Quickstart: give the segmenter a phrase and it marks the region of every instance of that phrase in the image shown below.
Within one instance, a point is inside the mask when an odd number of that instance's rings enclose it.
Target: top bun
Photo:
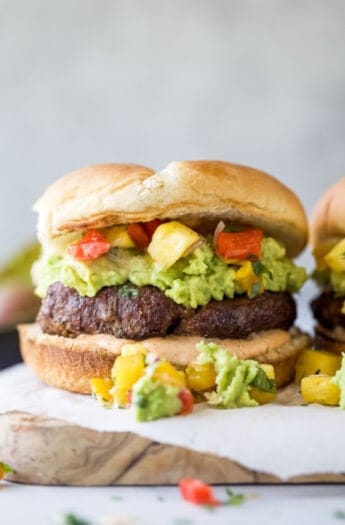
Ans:
[[[196,228],[205,229],[206,225],[221,220],[238,222],[261,228],[266,234],[282,241],[285,245],[289,256],[296,256],[301,252],[307,242],[307,222],[304,210],[295,193],[271,176],[261,171],[251,168],[219,161],[205,161],[173,161],[165,169],[155,174],[151,169],[135,165],[110,164],[94,166],[75,171],[54,183],[35,205],[35,210],[39,212],[39,237],[42,241],[67,232],[133,222],[144,222],[156,218],[180,219]]]
[[[345,208],[344,204],[345,188],[345,176],[328,189],[317,202],[311,216],[310,227],[310,244],[313,249],[323,244],[335,244],[345,237]]]

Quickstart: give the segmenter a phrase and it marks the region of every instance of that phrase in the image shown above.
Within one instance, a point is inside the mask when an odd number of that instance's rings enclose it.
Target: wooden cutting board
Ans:
[[[15,468],[15,473],[9,476],[9,480],[23,483],[55,485],[174,485],[183,477],[198,477],[209,483],[233,484],[274,483],[283,482],[278,477],[250,470],[233,461],[211,454],[201,453],[181,447],[162,444],[128,432],[100,432],[80,427],[60,420],[34,416],[20,412],[11,412],[0,416],[0,459]],[[338,483],[345,483],[345,474],[333,474],[329,473],[289,478],[288,483],[317,483],[321,482]]]

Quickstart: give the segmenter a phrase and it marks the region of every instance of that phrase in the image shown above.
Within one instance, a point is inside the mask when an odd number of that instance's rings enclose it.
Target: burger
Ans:
[[[19,329],[22,355],[29,366],[45,383],[79,393],[90,393],[90,378],[96,376],[107,377],[122,347],[129,342],[138,341],[149,351],[183,369],[197,358],[197,342],[215,342],[241,359],[252,359],[274,365],[277,386],[283,385],[291,380],[298,355],[309,343],[309,338],[295,327],[296,305],[291,294],[298,291],[306,279],[306,271],[291,260],[303,250],[307,240],[307,222],[303,208],[295,193],[268,174],[248,167],[217,161],[183,161],[171,163],[159,173],[143,166],[128,164],[108,164],[91,166],[68,174],[50,186],[34,207],[38,214],[38,237],[41,244],[41,254],[33,269],[36,292],[43,300],[35,324],[20,325]]]
[[[345,211],[344,207],[345,177],[334,185],[319,199],[312,213],[310,228],[310,241],[315,259],[316,267],[313,275],[322,291],[311,303],[312,308],[317,324],[315,328],[315,346],[319,349],[326,349],[338,353],[345,352]]]

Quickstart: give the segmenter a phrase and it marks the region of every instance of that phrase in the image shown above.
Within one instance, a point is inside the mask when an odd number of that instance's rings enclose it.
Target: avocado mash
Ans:
[[[216,391],[205,395],[211,405],[215,405],[221,408],[229,408],[251,407],[259,405],[256,401],[250,397],[250,390],[252,385],[264,391],[275,391],[275,383],[267,377],[258,363],[253,360],[239,360],[214,343],[206,344],[201,342],[196,346],[200,353],[198,359],[198,363],[213,363],[216,371]]]
[[[160,289],[177,303],[193,308],[206,304],[212,299],[221,300],[225,297],[232,298],[235,293],[247,293],[251,297],[260,292],[261,285],[245,290],[236,279],[236,272],[240,266],[226,264],[215,254],[210,239],[206,241],[187,256],[180,259],[167,270],[159,271],[148,254],[134,249],[118,248],[92,261],[86,262],[78,261],[66,253],[63,255],[50,253],[42,256],[36,267],[37,294],[41,297],[45,297],[48,286],[59,280],[66,286],[75,288],[81,296],[95,296],[101,288],[107,286],[122,285],[129,282],[139,286],[152,285]],[[253,274],[262,284],[263,289],[274,291],[284,291],[295,292],[302,286],[307,277],[305,269],[298,267],[286,257],[285,246],[271,238],[265,238],[262,243],[262,258],[252,263]]]
[[[340,389],[340,405],[341,409],[345,410],[345,353],[342,353],[342,360],[341,367],[336,373],[332,381],[332,383],[336,384]]]
[[[146,373],[143,377],[138,380],[135,384],[132,391],[132,405],[134,409],[136,420],[142,422],[155,420],[164,417],[169,417],[178,414],[182,408],[182,402],[178,396],[181,389],[174,386],[164,384],[153,379],[151,373]]]

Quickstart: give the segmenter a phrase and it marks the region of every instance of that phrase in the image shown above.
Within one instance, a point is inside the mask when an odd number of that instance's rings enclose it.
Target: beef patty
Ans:
[[[333,291],[324,291],[310,303],[315,317],[325,328],[332,329],[338,326],[345,327],[345,315],[341,311],[345,298],[343,297],[336,297]]]
[[[293,323],[296,317],[296,305],[290,294],[277,292],[265,292],[252,299],[244,296],[218,301],[212,300],[206,306],[193,309],[177,304],[158,289],[152,286],[136,287],[132,285],[121,287],[105,287],[94,297],[81,297],[75,289],[67,287],[58,282],[49,287],[47,295],[43,301],[37,319],[44,333],[73,337],[81,333],[94,334],[98,333],[111,334],[119,338],[140,339],[170,334],[189,335],[198,335],[202,337],[229,338],[242,338],[253,332],[275,328],[288,329]]]

